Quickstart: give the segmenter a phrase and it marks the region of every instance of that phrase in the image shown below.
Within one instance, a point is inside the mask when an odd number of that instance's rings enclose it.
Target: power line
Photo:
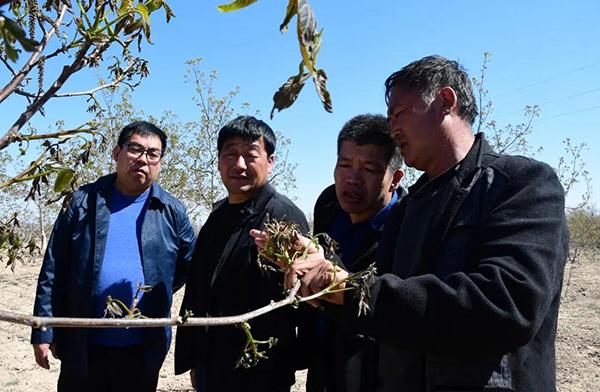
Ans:
[[[536,106],[541,107],[548,104],[559,102],[567,100],[584,95],[598,91],[600,91],[600,88],[594,88],[596,89],[589,90],[564,97],[546,101],[536,105]],[[509,112],[503,113],[499,115],[493,116],[496,118],[502,117],[513,114],[518,113],[523,111],[523,109],[520,109]]]
[[[595,62],[573,70],[562,73],[527,85],[523,85],[503,93],[496,97],[501,97],[515,92],[549,82],[550,81],[575,73],[595,66],[600,65],[600,61]]]
[[[573,114],[590,111],[597,109],[600,109],[600,105],[595,105],[597,106],[594,106],[578,110],[564,113],[549,117],[545,117],[534,121],[537,121],[535,122],[553,119],[566,116]]]

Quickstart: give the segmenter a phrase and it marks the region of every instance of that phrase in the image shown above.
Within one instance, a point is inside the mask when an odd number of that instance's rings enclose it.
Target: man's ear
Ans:
[[[121,147],[118,145],[116,145],[113,149],[112,155],[113,159],[115,162],[118,161],[118,156],[121,150]]]
[[[404,174],[403,170],[399,169],[398,169],[393,172],[393,176],[389,191],[392,192],[396,191],[400,185],[401,180],[404,176]]]
[[[443,115],[449,115],[457,103],[457,95],[453,88],[449,86],[445,86],[439,90],[438,96],[440,97],[441,101],[441,111]]]
[[[275,154],[270,154],[272,155],[268,156],[267,161],[269,165],[268,168],[268,174],[270,175],[274,167],[276,157]]]

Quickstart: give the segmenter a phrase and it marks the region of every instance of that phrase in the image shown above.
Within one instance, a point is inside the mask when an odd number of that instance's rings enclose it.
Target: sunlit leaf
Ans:
[[[256,2],[258,0],[236,0],[230,3],[220,5],[217,7],[219,11],[224,12],[229,12],[238,10],[246,7]]]
[[[136,9],[138,12],[142,17],[145,24],[149,24],[150,22],[149,14],[148,9],[144,4],[140,3],[136,6]]]
[[[317,76],[313,78],[317,92],[323,104],[325,110],[330,113],[333,111],[332,104],[329,91],[328,91],[326,86],[327,78],[325,71],[320,68],[317,72]]]
[[[67,189],[71,184],[75,174],[74,170],[68,169],[64,169],[58,172],[54,186],[54,192],[61,193]]]
[[[112,317],[123,317],[124,314],[123,311],[116,301],[115,302],[109,294],[106,299],[106,312]]]
[[[298,39],[303,60],[310,73],[314,76],[316,72],[315,66],[316,58],[316,52],[315,47],[320,46],[319,39],[320,39],[320,35],[316,33],[316,20],[312,11],[306,0],[299,0],[298,7],[298,18],[297,29]]]
[[[280,26],[280,30],[283,34],[287,31],[288,25],[291,20],[298,12],[298,0],[289,0],[287,7],[286,14],[284,20]]]
[[[123,0],[117,12],[119,16],[121,16],[128,13],[132,8],[132,0]]]

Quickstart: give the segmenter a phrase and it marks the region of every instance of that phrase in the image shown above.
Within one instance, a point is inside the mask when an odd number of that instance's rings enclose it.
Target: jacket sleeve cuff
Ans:
[[[40,329],[34,328],[32,329],[31,340],[31,344],[34,344],[49,343],[53,342],[53,332],[52,328],[48,328],[45,332]]]

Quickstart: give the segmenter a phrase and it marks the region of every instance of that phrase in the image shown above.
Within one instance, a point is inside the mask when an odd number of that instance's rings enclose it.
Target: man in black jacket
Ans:
[[[375,261],[375,252],[384,224],[392,209],[402,195],[399,186],[403,173],[401,169],[402,158],[392,139],[386,116],[367,114],[354,117],[344,125],[338,136],[337,147],[337,161],[334,171],[335,184],[325,189],[317,200],[314,210],[314,233],[327,233],[337,244],[337,252],[345,269],[351,272],[363,270]],[[323,312],[318,312],[309,340],[320,350],[314,350],[309,367],[306,387],[308,392],[327,391],[372,391],[376,379],[377,351],[375,342],[368,336],[345,333],[343,325]]]
[[[257,249],[249,235],[250,229],[261,229],[268,217],[297,223],[304,234],[309,230],[305,216],[290,200],[276,192],[267,182],[274,163],[275,135],[267,124],[253,117],[241,116],[226,124],[219,132],[217,149],[220,174],[229,196],[218,202],[199,233],[181,311],[191,310],[197,317],[239,315],[266,305],[272,301],[283,297],[283,274],[261,268],[257,261]],[[179,374],[191,369],[192,382],[197,390],[210,392],[217,391],[288,391],[294,383],[296,341],[297,313],[291,306],[268,313],[251,321],[252,333],[255,339],[264,340],[272,336],[279,341],[256,366],[248,368],[239,365],[246,341],[244,331],[236,326],[190,327],[178,329],[175,356],[175,372]]]
[[[388,117],[394,137],[407,164],[425,172],[394,209],[383,234],[378,276],[370,284],[369,310],[366,316],[357,317],[357,300],[351,292],[331,294],[322,299],[342,305],[344,323],[375,337],[379,344],[378,391],[485,391],[555,392],[555,338],[561,286],[568,245],[564,204],[564,192],[554,171],[547,165],[529,158],[494,153],[482,134],[473,135],[470,127],[478,113],[469,77],[456,62],[437,56],[430,56],[410,64],[389,77],[386,82]],[[286,282],[290,285],[296,277],[303,280],[302,294],[308,294],[335,281],[344,287],[345,270],[332,274],[332,266],[319,251],[296,261],[288,271]]]

